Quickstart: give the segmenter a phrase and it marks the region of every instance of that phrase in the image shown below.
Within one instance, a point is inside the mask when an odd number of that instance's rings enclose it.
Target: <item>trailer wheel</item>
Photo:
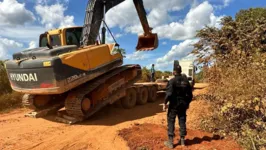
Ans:
[[[137,94],[135,93],[137,93],[135,89],[133,88],[129,88],[128,90],[127,88],[126,95],[121,101],[123,108],[128,109],[133,108],[136,104]]]
[[[121,99],[117,100],[114,104],[114,107],[117,108],[122,108],[122,106]]]
[[[141,89],[140,87],[140,92],[138,94],[137,104],[139,105],[143,105],[147,103],[148,99],[148,89],[146,87],[142,87]]]
[[[149,94],[148,102],[155,102],[157,99],[157,90],[156,86],[152,86],[150,89]]]

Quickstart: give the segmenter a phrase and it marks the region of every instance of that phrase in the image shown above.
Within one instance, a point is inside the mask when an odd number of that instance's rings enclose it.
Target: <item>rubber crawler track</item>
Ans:
[[[108,95],[108,98],[115,94],[121,90],[126,88],[130,86],[138,80],[141,76],[141,69],[139,65],[127,65],[116,68],[110,72],[109,72],[105,75],[103,75],[91,81],[69,93],[69,94],[65,101],[65,106],[67,114],[78,119],[85,119],[92,115],[96,112],[101,108],[109,103],[109,101],[105,99],[100,103],[93,107],[90,111],[85,114],[82,110],[81,107],[81,103],[84,96],[91,92],[96,88],[105,82],[112,77],[126,70],[133,69],[138,69],[137,72],[137,76],[133,79],[129,81],[128,81],[121,87],[114,92]]]

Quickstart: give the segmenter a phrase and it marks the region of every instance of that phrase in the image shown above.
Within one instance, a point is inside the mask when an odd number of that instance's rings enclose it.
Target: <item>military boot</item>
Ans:
[[[178,145],[185,146],[185,137],[180,137],[180,139],[178,143]]]
[[[169,137],[167,141],[164,142],[164,145],[169,148],[172,149],[174,148],[173,141],[173,137]]]

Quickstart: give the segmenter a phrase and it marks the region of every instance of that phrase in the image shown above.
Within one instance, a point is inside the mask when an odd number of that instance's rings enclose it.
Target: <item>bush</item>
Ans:
[[[203,75],[203,71],[202,69],[199,73],[195,74],[195,81],[196,83],[200,83],[203,82],[203,78],[204,80]]]
[[[10,85],[6,72],[4,65],[4,64],[1,60],[0,62],[0,95],[7,93],[13,92],[12,91],[12,90],[10,86]]]
[[[204,98],[213,102],[213,115],[211,118],[207,118],[203,123],[203,128],[207,130],[225,135],[230,135],[234,137],[247,149],[254,149],[266,148],[266,53],[265,55],[266,49],[266,9],[260,8],[256,9],[242,10],[236,15],[236,19],[234,20],[230,17],[223,17],[221,24],[223,25],[221,29],[207,27],[199,31],[197,35],[200,39],[200,41],[194,45],[196,49],[192,52],[197,55],[199,62],[209,66],[205,75],[206,79],[210,84],[210,89]]]
[[[264,63],[253,62],[246,65],[241,65],[244,59],[239,59],[238,63],[235,62],[230,66],[226,63],[229,66],[224,65],[219,67],[214,67],[210,69],[209,68],[208,77],[212,90],[208,92],[207,100],[211,100],[213,104],[214,112],[213,117],[208,119],[204,126],[210,131],[217,132],[223,135],[230,135],[234,137],[245,147],[249,149],[253,149],[258,148],[266,144],[266,73],[266,68]],[[234,56],[230,56],[231,60]]]
[[[21,94],[16,92],[13,92],[8,79],[6,71],[4,67],[4,63],[1,61],[0,62],[0,111],[4,111],[4,110],[16,107],[21,105]]]
[[[151,77],[151,73],[150,70],[145,67],[143,67],[142,70],[142,76],[141,80],[137,81],[140,82],[150,82]],[[155,80],[157,79],[161,79],[163,75],[164,76],[171,76],[172,73],[170,71],[166,71],[162,72],[163,71],[156,70],[155,75]]]
[[[21,100],[22,96],[21,94],[16,92],[11,92],[13,93],[7,93],[0,96],[0,112],[3,111],[18,107],[22,106],[21,105]]]

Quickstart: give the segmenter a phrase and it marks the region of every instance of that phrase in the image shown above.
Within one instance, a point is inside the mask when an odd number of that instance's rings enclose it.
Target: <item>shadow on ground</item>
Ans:
[[[187,146],[190,146],[196,144],[201,144],[203,142],[212,142],[214,140],[222,140],[223,138],[218,135],[215,135],[211,136],[204,136],[200,138],[201,137],[196,137],[192,139],[186,139],[185,142]],[[179,145],[177,144],[174,145],[175,147]]]
[[[167,130],[166,126],[154,124],[146,123],[138,125],[131,126],[133,127],[123,129],[119,131],[119,136],[121,136],[127,143],[130,149],[154,149],[167,150],[168,148],[164,146],[164,141],[168,140],[167,139]],[[234,149],[235,150],[240,149],[240,147],[237,143],[232,140],[226,140],[217,135],[215,135],[205,132],[197,130],[194,130],[188,129],[188,133],[186,137],[186,145],[187,146],[183,147],[177,144],[179,140],[179,136],[178,127],[175,131],[176,136],[174,139],[175,148],[173,149],[184,149],[195,150],[199,149],[210,150],[216,149],[217,150],[230,150]]]
[[[158,94],[157,99],[157,101],[153,102],[149,102],[144,105],[137,105],[133,108],[131,109],[127,109],[116,107],[113,105],[109,105],[103,108],[98,112],[97,112],[92,116],[86,120],[80,123],[74,124],[75,125],[107,125],[109,126],[118,124],[123,122],[136,120],[139,119],[156,115],[157,113],[161,113],[162,112],[162,108],[161,104],[163,103],[164,94]],[[48,116],[44,118],[44,119],[55,122],[54,117],[55,116]]]

